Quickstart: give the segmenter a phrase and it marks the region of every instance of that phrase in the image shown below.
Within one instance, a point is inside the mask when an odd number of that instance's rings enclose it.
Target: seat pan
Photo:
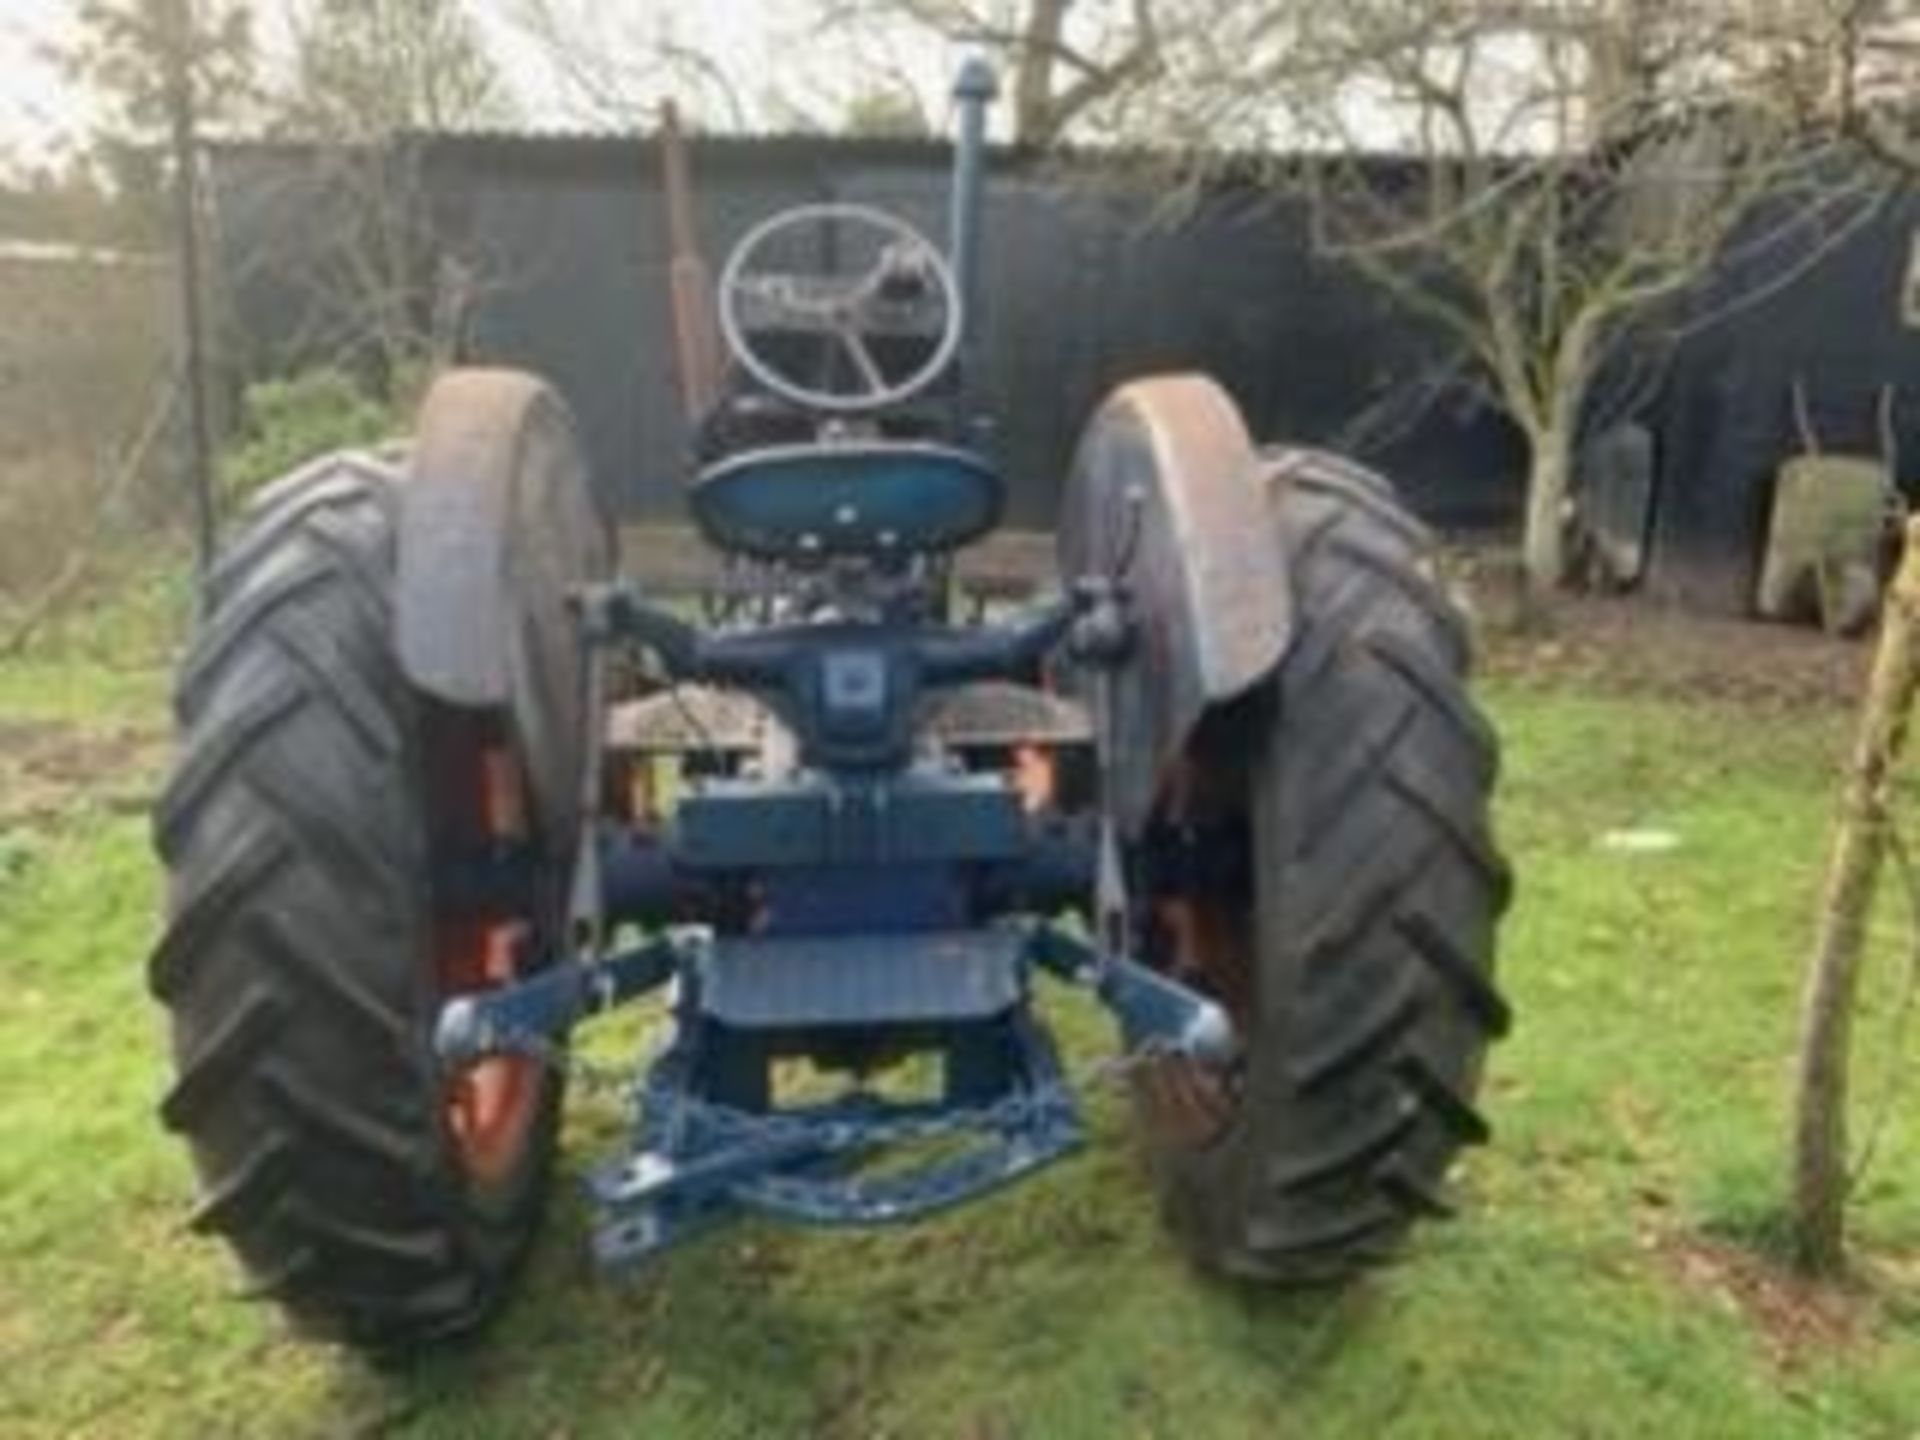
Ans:
[[[803,560],[835,555],[906,553],[952,550],[986,534],[998,522],[1003,496],[1002,481],[981,457],[968,451],[921,441],[874,440],[769,447],[737,454],[701,472],[693,484],[689,506],[704,535],[719,548],[764,559]]]

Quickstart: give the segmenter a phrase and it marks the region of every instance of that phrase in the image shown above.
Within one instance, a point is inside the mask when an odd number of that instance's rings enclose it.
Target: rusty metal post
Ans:
[[[715,322],[713,288],[709,269],[698,246],[686,149],[675,104],[668,100],[661,108],[659,136],[670,255],[670,279],[676,367],[685,413],[690,423],[698,422],[718,400],[722,381],[722,362]]]

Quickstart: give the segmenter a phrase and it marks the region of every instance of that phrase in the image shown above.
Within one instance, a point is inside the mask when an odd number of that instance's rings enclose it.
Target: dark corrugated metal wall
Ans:
[[[991,172],[986,217],[986,390],[998,419],[997,455],[1010,480],[1012,524],[1049,525],[1075,436],[1097,399],[1117,381],[1158,370],[1204,368],[1234,392],[1259,438],[1333,445],[1387,470],[1426,518],[1452,530],[1510,525],[1518,515],[1524,451],[1509,424],[1449,378],[1442,345],[1378,288],[1313,256],[1298,211],[1246,189],[1221,189],[1174,207],[1148,174],[1051,167],[1000,154]],[[471,260],[483,279],[470,333],[476,359],[528,366],[553,378],[575,407],[601,484],[630,517],[677,517],[685,437],[672,381],[665,231],[654,146],[637,141],[499,136],[427,139],[416,151],[437,251]],[[1651,581],[1661,592],[1714,610],[1744,610],[1757,564],[1773,467],[1793,445],[1787,399],[1794,374],[1806,374],[1828,444],[1860,444],[1880,384],[1901,386],[1904,452],[1920,458],[1920,331],[1901,326],[1896,298],[1920,211],[1912,197],[1894,204],[1784,293],[1686,341],[1634,408],[1654,433],[1659,472]],[[714,269],[746,227],[784,205],[828,198],[865,201],[902,212],[935,237],[945,234],[948,154],[937,144],[776,138],[695,141],[692,155],[704,242]],[[214,186],[239,335],[254,356],[279,365],[311,345],[310,284],[316,221],[341,210],[311,151],[244,145],[215,153]],[[1721,278],[1725,295],[1749,289],[1752,276]]]
[[[1920,500],[1920,327],[1902,315],[1902,292],[1920,244],[1920,193],[1893,196],[1875,216],[1825,253],[1804,279],[1757,304],[1744,303],[1767,279],[1755,267],[1780,261],[1764,254],[1726,269],[1695,303],[1696,314],[1723,316],[1681,345],[1654,408],[1661,488],[1656,508],[1651,585],[1659,595],[1697,609],[1740,612],[1750,604],[1769,518],[1773,479],[1782,459],[1802,449],[1792,401],[1796,380],[1803,388],[1816,440],[1828,452],[1882,453],[1876,401],[1882,386],[1891,390],[1894,456],[1908,501]]]
[[[1160,370],[1205,368],[1235,392],[1259,438],[1340,444],[1391,466],[1420,509],[1443,524],[1492,525],[1511,517],[1518,494],[1518,450],[1503,420],[1456,394],[1428,405],[1438,347],[1370,287],[1311,258],[1297,217],[1273,202],[1223,192],[1177,211],[1143,178],[1067,173],[1000,157],[990,178],[985,221],[987,337],[984,385],[998,424],[997,455],[1011,482],[1011,524],[1047,526],[1075,437],[1098,398],[1120,380]],[[574,405],[601,481],[629,515],[663,519],[677,513],[684,435],[673,388],[664,218],[652,145],[608,140],[477,137],[425,141],[419,167],[438,249],[471,260],[483,280],[469,335],[475,358],[530,367],[553,378]],[[869,202],[901,212],[937,238],[945,235],[948,170],[944,147],[911,143],[774,139],[693,143],[702,236],[714,269],[748,226],[784,205],[827,198]],[[312,227],[302,210],[338,210],[308,150],[243,145],[215,153],[215,187],[241,337],[258,364],[285,365],[313,327],[302,320]]]

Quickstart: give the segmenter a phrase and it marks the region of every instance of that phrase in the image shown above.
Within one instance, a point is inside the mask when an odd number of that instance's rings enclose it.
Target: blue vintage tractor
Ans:
[[[979,446],[973,297],[987,72],[964,72],[951,241],[945,253],[901,220],[859,206],[810,206],[774,217],[742,240],[705,303],[728,352],[702,392],[689,502],[698,532],[727,559],[708,594],[676,603],[624,574],[562,401],[525,374],[456,369],[434,385],[405,458],[326,458],[264,491],[206,582],[204,617],[177,682],[181,753],[154,820],[172,895],[150,982],[171,1013],[177,1074],[161,1114],[189,1142],[205,1188],[193,1224],[230,1242],[254,1285],[308,1330],[387,1354],[475,1327],[502,1302],[549,1190],[574,1027],[631,1000],[665,996],[671,1031],[634,1079],[631,1141],[590,1176],[598,1259],[627,1265],[746,1211],[822,1226],[906,1222],[1037,1172],[1082,1140],[1074,1093],[1032,999],[1044,983],[1081,989],[1110,1010],[1167,1224],[1207,1267],[1276,1283],[1331,1281],[1392,1253],[1416,1218],[1447,1212],[1442,1180],[1457,1149],[1486,1135],[1473,1104],[1484,1046],[1508,1024],[1490,964],[1508,874],[1488,835],[1496,743],[1464,691],[1469,637],[1429,569],[1429,539],[1381,478],[1324,452],[1255,448],[1229,398],[1200,376],[1145,378],[1119,388],[1087,424],[1057,517],[1058,588],[1014,612],[963,600],[953,556],[997,523],[1003,482]]]

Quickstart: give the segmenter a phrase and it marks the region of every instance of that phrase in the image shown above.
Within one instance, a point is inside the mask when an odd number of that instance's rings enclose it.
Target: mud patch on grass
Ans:
[[[0,829],[41,826],[64,818],[83,800],[117,810],[141,810],[151,801],[169,747],[164,733],[153,728],[120,726],[99,728],[52,721],[0,719]]]
[[[1740,1314],[1756,1333],[1775,1366],[1791,1370],[1812,1359],[1853,1349],[1874,1339],[1878,1308],[1875,1291],[1856,1281],[1816,1281],[1792,1271],[1766,1253],[1733,1242],[1695,1234],[1672,1234],[1655,1241],[1655,1250],[1678,1285]]]
[[[1596,692],[1688,701],[1717,700],[1782,709],[1845,707],[1858,702],[1874,649],[1870,641],[1838,639],[1815,630],[1740,618],[1691,613],[1638,599],[1570,596],[1556,599],[1540,630],[1524,634],[1489,630],[1480,637],[1484,672],[1505,678]]]

